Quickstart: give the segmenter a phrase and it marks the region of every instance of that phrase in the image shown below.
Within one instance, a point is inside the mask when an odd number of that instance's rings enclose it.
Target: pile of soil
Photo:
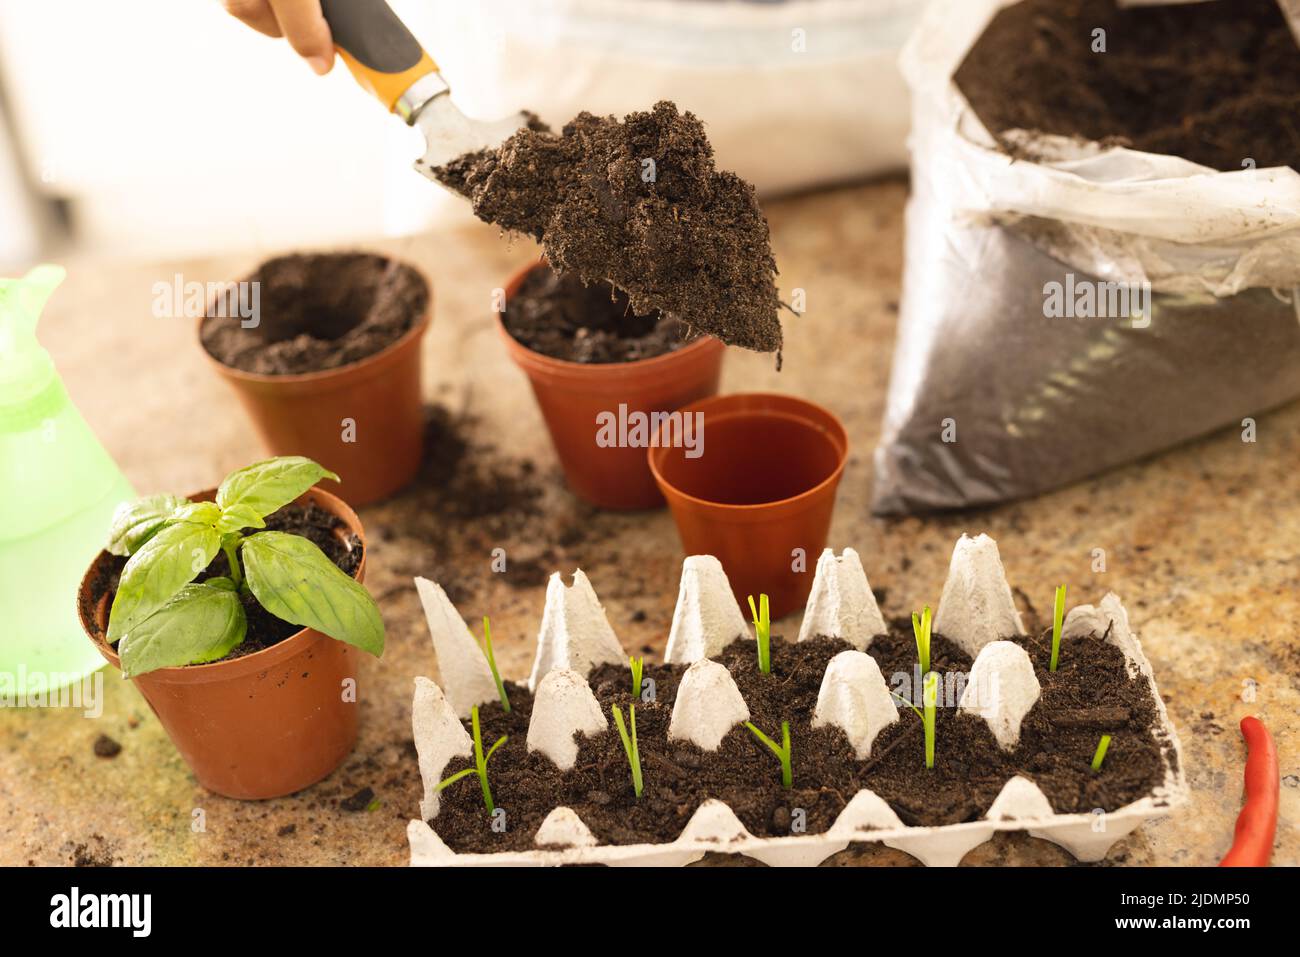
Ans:
[[[582,738],[576,767],[562,773],[547,758],[525,748],[532,698],[523,687],[511,688],[509,715],[495,702],[480,708],[485,748],[507,733],[509,737],[488,766],[495,803],[506,811],[507,831],[494,834],[473,775],[443,791],[439,814],[429,822],[441,839],[459,853],[530,849],[538,826],[557,805],[570,806],[603,844],[674,841],[705,798],[724,800],[753,835],[788,836],[801,808],[808,833],[825,832],[860,788],[871,788],[909,825],[944,825],[981,819],[1008,780],[1019,773],[1037,783],[1058,813],[1114,810],[1152,792],[1177,760],[1171,744],[1158,730],[1157,708],[1144,679],[1130,678],[1122,652],[1097,635],[1065,644],[1057,673],[1049,673],[1050,636],[1015,638],[1030,654],[1043,692],[1023,721],[1019,746],[1003,753],[982,718],[958,713],[954,705],[937,709],[935,766],[925,769],[923,725],[908,708],[876,737],[869,759],[860,761],[840,728],[811,728],[812,715],[827,662],[850,645],[827,636],[793,644],[773,637],[771,675],[758,672],[754,641],[739,637],[716,659],[729,669],[749,707],[753,724],[777,738],[782,720],[791,722],[793,789],[782,789],[777,759],[743,726],[732,728],[715,754],[666,738],[676,692],[684,667],[646,664],[645,677],[657,682],[654,703],[634,702],[645,786],[641,800],[634,797],[626,756],[612,719],[607,733]],[[914,673],[917,652],[909,626],[900,620],[868,648],[892,689],[898,688],[893,675]],[[609,665],[595,669],[588,680],[604,711],[633,704],[629,669]],[[970,671],[971,659],[945,637],[933,636],[932,667],[941,674]],[[1102,733],[1114,736],[1101,773],[1092,773],[1089,763]],[[460,758],[447,765],[444,777],[473,764]]]
[[[456,412],[441,403],[427,406],[422,463],[414,481],[401,496],[369,507],[364,515],[370,541],[385,548],[387,572],[396,577],[391,587],[376,594],[379,602],[393,594],[411,594],[410,578],[419,575],[437,581],[456,605],[472,606],[496,580],[519,588],[544,585],[551,568],[561,565],[552,548],[562,534],[553,509],[543,507],[547,494],[563,496],[558,477],[553,482],[540,474],[533,460],[517,457],[488,440],[486,427],[470,411]],[[467,554],[488,555],[508,541],[507,572],[485,576],[481,566],[456,559]]]
[[[995,136],[1012,129],[1079,137],[1187,159],[1221,171],[1240,170],[1248,157],[1259,167],[1290,166],[1300,170],[1300,50],[1276,0],[1250,0],[1120,8],[1114,0],[1025,0],[999,12],[954,76],[956,82],[978,116]],[[1094,30],[1105,30],[1106,52],[1093,52]]]
[[[727,343],[763,352],[779,351],[783,339],[768,226],[750,185],[733,173],[718,170],[701,121],[665,100],[648,112],[631,113],[623,120],[580,113],[558,135],[537,124],[520,130],[496,149],[463,156],[434,171],[442,183],[470,198],[477,216],[506,230],[528,234],[543,244],[550,263],[560,272],[575,272],[585,284],[609,283],[627,292],[634,315],[643,316],[658,311],[680,320],[694,333],[708,332]]]
[[[334,369],[363,359],[389,347],[413,327],[426,313],[429,301],[429,288],[419,273],[408,265],[377,255],[360,253],[298,254],[269,259],[243,281],[259,283],[259,322],[245,329],[239,313],[239,288],[232,286],[210,304],[199,331],[204,348],[221,363],[243,371],[262,374],[295,374]]]
[[[364,549],[358,537],[348,531],[346,523],[331,513],[314,504],[302,506],[291,503],[266,518],[266,530],[280,531],[302,536],[315,543],[333,563],[350,576],[354,575],[362,560]],[[302,626],[283,621],[262,607],[251,595],[240,595],[247,620],[246,640],[221,660],[231,660],[271,647],[302,630]],[[85,595],[84,620],[92,622],[99,638],[105,638],[105,633],[93,613],[103,595],[108,594],[107,607],[111,607],[120,577],[129,558],[109,555],[97,564],[95,578]],[[229,564],[223,553],[219,554],[195,580],[200,583],[213,577],[229,577]]]
[[[600,364],[636,361],[669,353],[686,344],[685,328],[679,321],[654,312],[640,316],[634,313],[626,293],[606,285],[587,285],[574,273],[558,274],[543,264],[528,274],[515,294],[507,303],[504,321],[506,329],[516,340],[536,352],[565,361]]]

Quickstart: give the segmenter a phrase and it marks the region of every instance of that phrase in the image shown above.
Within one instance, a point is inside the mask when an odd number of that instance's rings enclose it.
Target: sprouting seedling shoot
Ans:
[[[779,745],[751,722],[746,721],[745,726],[764,744],[776,755],[781,764],[782,776],[782,784],[785,789],[792,789],[791,745],[788,722],[783,721],[781,727],[782,743]]]
[[[1099,772],[1110,744],[1111,740],[1111,735],[1102,735],[1100,739],[1091,763],[1091,768],[1094,773]]]
[[[925,745],[925,760],[927,769],[932,769],[934,765],[935,749],[935,734],[938,678],[937,672],[929,672],[926,677],[923,692],[923,721]]]
[[[471,711],[475,766],[458,772],[441,781],[434,790],[439,792],[459,780],[471,774],[477,774],[480,782],[484,803],[489,815],[494,814],[495,808],[487,775],[487,764],[494,753],[509,739],[505,734],[495,742],[485,754],[483,749],[478,707],[474,706]]]
[[[629,704],[629,714],[630,732],[625,724],[621,711],[617,705],[612,705],[611,710],[630,766],[635,796],[638,800],[643,794],[643,778],[636,733],[635,706]]]
[[[912,622],[922,676],[930,674],[931,654],[931,638],[932,616],[931,608],[927,605],[919,615],[915,612],[912,613]]]
[[[484,638],[482,648],[488,663],[497,688],[500,701],[505,712],[509,713],[511,708],[503,681],[500,675],[495,661],[490,632],[489,616],[484,616],[483,621]]]
[[[922,693],[923,710],[918,708],[914,704],[895,692],[889,692],[892,696],[912,710],[922,722],[924,733],[926,768],[933,768],[935,749],[935,731],[939,676],[937,672],[929,672],[924,679]]]
[[[757,642],[759,669],[764,674],[770,674],[771,663],[770,658],[770,616],[768,595],[761,593],[757,609],[752,595],[747,597],[755,629]]]
[[[643,676],[644,658],[635,658],[629,657],[629,666],[631,671],[632,683],[632,694],[634,698],[639,698],[641,694]]]
[[[1049,671],[1055,672],[1058,666],[1061,636],[1065,607],[1066,585],[1061,585],[1056,588],[1054,601],[1051,655]]]

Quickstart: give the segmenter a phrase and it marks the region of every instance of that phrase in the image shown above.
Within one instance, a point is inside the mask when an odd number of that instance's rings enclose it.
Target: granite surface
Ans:
[[[668,512],[601,515],[566,493],[528,386],[501,349],[489,310],[493,290],[537,249],[474,224],[404,241],[372,243],[425,269],[435,288],[435,321],[425,344],[427,397],[437,408],[429,466],[418,485],[397,499],[360,511],[371,538],[369,585],[381,603],[390,636],[384,659],[362,661],[362,734],[353,756],[328,780],[291,798],[241,804],[199,788],[134,687],[106,672],[104,714],[94,721],[67,710],[0,710],[0,864],[403,864],[407,857],[405,827],[421,795],[409,724],[412,678],[438,675],[411,576],[442,580],[467,618],[491,613],[499,663],[508,678],[526,677],[549,571],[587,571],[626,650],[661,654],[673,608],[682,553]],[[1231,430],[1032,501],[937,518],[880,521],[869,516],[870,464],[887,386],[899,291],[904,183],[886,182],[768,204],[781,287],[807,290],[807,315],[787,319],[786,367],[778,374],[768,356],[729,354],[722,389],[791,391],[826,404],[844,418],[853,447],[839,495],[830,544],[858,548],[888,616],[937,601],[952,544],[962,531],[994,535],[1021,603],[1049,613],[1053,586],[1069,582],[1071,602],[1096,601],[1109,589],[1124,598],[1183,742],[1192,803],[1119,842],[1107,864],[1212,864],[1227,850],[1240,800],[1243,750],[1236,723],[1244,713],[1262,714],[1279,741],[1284,785],[1275,864],[1300,864],[1300,640],[1300,404],[1260,416],[1258,443],[1246,444]],[[210,486],[225,472],[261,455],[240,411],[198,355],[193,321],[152,316],[153,283],[177,275],[202,282],[238,278],[270,249],[243,257],[163,264],[71,261],[69,279],[48,309],[41,331],[79,407],[139,491],[185,491]],[[1021,835],[1003,835],[968,854],[965,864],[1067,864],[1072,859],[1057,846]],[[836,855],[831,864],[914,864],[900,851],[866,845]],[[97,757],[94,743],[104,734],[122,746],[114,757]],[[507,573],[491,572],[491,552],[507,549]],[[1107,552],[1105,573],[1091,571],[1095,548]],[[774,630],[793,636],[799,621],[792,616]]]

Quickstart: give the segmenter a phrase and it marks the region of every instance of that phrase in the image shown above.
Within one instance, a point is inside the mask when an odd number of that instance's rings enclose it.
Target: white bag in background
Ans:
[[[1013,0],[934,0],[900,61],[913,95],[912,181],[900,326],[881,441],[876,451],[875,511],[892,513],[988,504],[1053,488],[1208,432],[1300,396],[1300,331],[1295,306],[1300,277],[1300,174],[1288,167],[1217,172],[1182,159],[1051,136],[1032,137],[1037,162],[1009,159],[971,109],[950,78],[998,10]],[[1045,318],[1046,284],[1076,280],[1151,284],[1154,305],[1146,327],[1114,319]],[[945,441],[944,425],[951,419],[956,441]]]
[[[429,45],[465,111],[486,118],[528,108],[557,129],[581,111],[620,116],[667,98],[700,117],[714,146],[720,168],[733,170],[769,194],[881,174],[906,166],[905,138],[909,121],[906,90],[897,66],[897,54],[920,14],[924,0],[791,0],[759,3],[740,0],[479,0],[436,3]]]

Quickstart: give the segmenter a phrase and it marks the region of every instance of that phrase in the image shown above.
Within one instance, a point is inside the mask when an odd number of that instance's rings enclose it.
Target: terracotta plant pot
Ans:
[[[684,415],[703,413],[703,450],[697,458],[687,458],[684,449],[662,446],[649,450],[649,465],[672,511],[686,554],[711,554],[720,560],[742,608],[747,608],[747,595],[769,594],[771,618],[776,619],[803,605],[809,593],[817,560],[826,544],[837,488],[847,458],[848,440],[843,426],[833,413],[808,401],[780,394],[738,394],[706,399],[681,409]]]
[[[665,502],[647,466],[645,447],[603,447],[597,444],[597,416],[602,413],[619,414],[620,405],[630,414],[671,411],[717,392],[725,345],[707,336],[671,353],[637,361],[617,363],[578,363],[553,358],[529,349],[509,334],[499,313],[498,327],[511,359],[527,374],[571,490],[579,497],[599,507],[609,509],[645,509],[661,507]],[[533,263],[517,272],[505,287],[507,301],[516,294],[528,273],[546,265]]]
[[[237,799],[265,799],[293,793],[320,781],[338,767],[351,751],[357,737],[358,707],[355,694],[345,697],[345,681],[354,691],[359,650],[311,629],[304,629],[273,646],[242,657],[199,665],[163,668],[132,679],[200,783],[210,791]],[[83,628],[103,657],[120,671],[120,657],[103,639],[109,614],[108,594],[94,596],[91,589],[103,564],[113,557],[103,550],[91,565],[79,588],[78,607]],[[298,504],[314,503],[340,518],[362,542],[363,555],[354,577],[364,581],[365,562],[363,527],[353,510],[335,496],[316,487],[297,499]],[[195,501],[212,501],[215,489],[191,497]]]
[[[431,303],[411,329],[386,348],[363,359],[334,369],[298,374],[263,374],[244,371],[225,364],[200,345],[201,351],[222,378],[232,387],[270,456],[305,455],[339,474],[343,484],[327,482],[326,486],[356,507],[386,498],[410,483],[419,469],[422,453],[424,422],[421,382],[421,341],[430,323]],[[353,425],[345,438],[347,423]]]

